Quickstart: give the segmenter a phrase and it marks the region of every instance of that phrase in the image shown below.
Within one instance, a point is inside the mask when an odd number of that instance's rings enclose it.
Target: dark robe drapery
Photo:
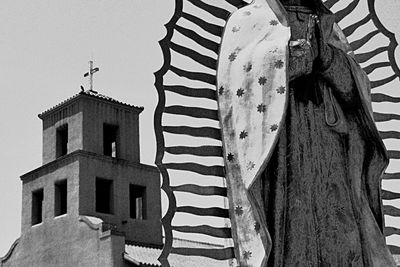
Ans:
[[[375,207],[380,205],[379,192],[372,191],[368,184],[368,170],[374,162],[374,150],[379,145],[359,127],[362,123],[362,105],[346,54],[333,46],[328,69],[314,69],[312,74],[300,77],[290,83],[288,104],[284,126],[281,131],[272,156],[263,175],[252,186],[251,191],[257,200],[263,207],[268,230],[271,236],[272,246],[267,266],[393,266],[393,260],[386,246],[382,228],[382,216]],[[314,12],[313,6],[303,7],[306,1],[293,0],[285,2],[291,7],[286,7],[291,28],[292,40],[303,38],[306,31],[309,15]],[[371,204],[371,197],[378,199],[378,204]]]
[[[297,39],[305,38],[304,28],[307,23],[302,14],[307,18],[310,14],[298,7],[286,9],[277,0],[254,0],[253,2],[231,14],[226,24],[220,48],[217,72],[218,104],[221,127],[232,234],[235,245],[235,255],[241,266],[395,266],[393,259],[385,243],[381,195],[381,177],[388,163],[387,154],[372,117],[369,82],[365,73],[354,60],[348,43],[333,16],[320,0],[306,1],[300,4],[314,3],[316,16],[311,16],[317,27],[310,27],[312,51],[308,43]],[[298,44],[306,50],[298,50]]]

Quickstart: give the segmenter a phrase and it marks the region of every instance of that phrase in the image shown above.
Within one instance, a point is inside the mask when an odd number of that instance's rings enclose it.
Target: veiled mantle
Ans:
[[[248,190],[264,170],[268,162],[284,122],[287,100],[288,81],[286,72],[288,55],[287,43],[290,37],[290,32],[283,8],[279,2],[259,0],[235,12],[228,21],[222,41],[217,75],[220,117],[225,155],[226,174],[228,185],[233,236],[235,241],[236,255],[242,266],[265,266],[271,246],[271,241],[266,225],[265,219],[260,212],[261,208],[251,195]],[[356,126],[364,130],[363,136],[372,146],[370,165],[365,168],[359,178],[365,186],[360,188],[368,209],[362,212],[373,214],[373,221],[367,220],[366,224],[377,224],[382,230],[383,220],[380,196],[380,177],[387,164],[386,153],[371,116],[368,79],[356,63],[348,56],[360,101],[360,107]],[[347,52],[349,51],[347,42],[337,25],[333,23],[333,17],[327,14],[321,20],[330,43]]]

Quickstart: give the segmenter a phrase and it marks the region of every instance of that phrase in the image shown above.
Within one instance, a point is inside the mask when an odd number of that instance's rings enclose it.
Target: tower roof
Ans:
[[[44,116],[53,111],[80,97],[86,97],[84,96],[95,98],[112,103],[121,105],[129,108],[134,109],[139,113],[143,112],[144,107],[140,106],[141,107],[122,102],[108,96],[98,93],[97,91],[89,90],[83,91],[82,89],[82,91],[65,100],[58,104],[43,112],[39,114],[38,113],[38,117],[42,119]]]

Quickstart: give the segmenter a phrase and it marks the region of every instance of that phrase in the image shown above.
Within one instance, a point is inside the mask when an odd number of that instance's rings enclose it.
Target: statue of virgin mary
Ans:
[[[229,18],[223,35],[218,64],[217,77],[219,113],[221,123],[233,236],[235,243],[235,255],[242,266],[396,266],[385,242],[381,195],[381,177],[388,163],[387,153],[375,125],[372,115],[369,81],[365,73],[355,61],[347,40],[335,22],[333,14],[318,0],[254,0],[251,4],[238,10]]]

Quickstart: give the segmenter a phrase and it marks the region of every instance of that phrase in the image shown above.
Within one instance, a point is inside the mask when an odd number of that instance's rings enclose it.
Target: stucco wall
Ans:
[[[79,98],[72,101],[67,105],[58,108],[52,112],[43,117],[43,140],[42,159],[43,165],[52,161],[56,159],[56,136],[57,128],[65,124],[68,124],[68,144],[67,148],[69,153],[76,150],[83,149],[83,136],[82,129],[83,121],[82,104]]]
[[[26,266],[36,266],[40,267],[51,266],[124,266],[122,254],[125,249],[125,240],[123,236],[110,234],[110,231],[103,233],[99,230],[91,228],[87,223],[81,221],[75,216],[64,216],[56,219],[52,222],[48,222],[35,226],[28,232],[21,236],[20,240],[11,254],[9,258],[1,263],[6,267],[11,266],[15,267]]]
[[[154,243],[161,242],[153,235],[161,237],[161,226],[159,222],[159,217],[149,221],[143,225],[147,230],[137,227],[129,221],[126,228],[121,227],[121,221],[126,211],[128,203],[122,197],[127,197],[124,186],[141,176],[143,180],[156,181],[151,190],[159,189],[159,180],[158,173],[154,167],[130,163],[126,161],[120,161],[104,156],[82,151],[76,151],[55,161],[49,163],[21,177],[23,182],[22,233],[18,243],[12,252],[10,257],[4,261],[2,266],[125,266],[122,255],[125,250],[125,237],[124,233],[114,234],[110,231],[103,232],[94,228],[84,221],[80,221],[81,210],[86,210],[88,214],[101,218],[106,222],[118,224],[117,232],[126,230],[126,235],[136,238],[136,234],[129,233],[130,231],[141,232],[138,236],[147,236]],[[101,174],[101,176],[115,177],[115,214],[111,216],[105,216],[94,212],[94,182],[95,176]],[[67,214],[59,216],[54,216],[55,182],[67,178]],[[44,193],[42,223],[31,225],[32,192],[42,188]],[[150,204],[155,205],[157,210],[161,206],[151,198]]]
[[[31,227],[32,205],[32,192],[43,187],[44,192],[43,211],[43,223],[52,223],[55,218],[54,214],[55,182],[60,180],[67,179],[67,215],[62,216],[69,216],[88,215],[101,218],[106,222],[117,225],[118,231],[124,232],[128,241],[139,242],[158,245],[162,245],[161,221],[161,204],[160,179],[158,170],[154,167],[83,151],[76,151],[68,155],[39,168],[23,176],[23,200],[21,233],[32,231],[36,226]],[[96,213],[96,199],[95,182],[97,177],[112,180],[113,184],[113,197],[114,209],[113,214]],[[146,186],[146,205],[147,217],[143,220],[129,218],[129,184]]]
[[[105,123],[115,125],[119,127],[119,137],[117,149],[117,154],[119,158],[136,162],[140,162],[139,131],[139,113],[133,108],[129,108],[125,106],[112,104],[93,98],[87,97],[83,99],[84,113],[83,136],[84,150],[99,154],[103,154],[103,124]]]
[[[55,218],[54,214],[55,182],[66,179],[67,181],[67,188],[68,192],[67,197],[67,215],[63,216],[78,216],[79,198],[79,162],[73,157],[68,158],[65,158],[57,162],[54,162],[45,168],[40,169],[27,179],[23,183],[22,208],[22,212],[21,233],[32,231],[36,226],[31,227],[32,205],[32,192],[38,189],[43,188],[44,195],[42,215],[43,224],[48,223],[50,227]]]
[[[79,213],[82,215],[89,215],[102,218],[103,220],[117,225],[118,230],[124,232],[126,236],[126,240],[160,245],[162,244],[161,221],[161,203],[160,180],[159,173],[156,168],[144,165],[130,163],[126,161],[97,156],[88,156],[80,159],[80,198]],[[95,183],[96,177],[113,180],[114,198],[114,210],[113,214],[96,213],[95,208]],[[129,213],[129,184],[145,186],[147,195],[146,202],[147,218],[144,220],[131,219]]]

